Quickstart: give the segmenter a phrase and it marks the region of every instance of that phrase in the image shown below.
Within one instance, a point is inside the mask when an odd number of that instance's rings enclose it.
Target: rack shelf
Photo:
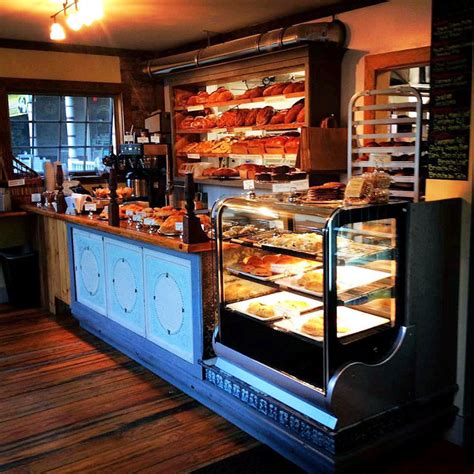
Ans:
[[[204,108],[221,107],[229,107],[243,105],[256,104],[254,103],[270,104],[273,102],[277,102],[286,100],[299,99],[305,97],[305,91],[293,93],[277,95],[275,96],[261,97],[250,99],[236,99],[228,101],[216,102],[208,102],[201,104],[190,106],[179,106],[174,108],[175,111],[186,111],[190,112],[204,110]]]
[[[277,124],[260,126],[238,127],[229,127],[221,128],[217,127],[213,128],[199,129],[194,128],[188,129],[179,129],[175,132],[178,134],[195,134],[218,133],[236,133],[248,131],[264,131],[262,130],[271,131],[294,130],[305,126],[305,123],[293,123],[289,124]]]

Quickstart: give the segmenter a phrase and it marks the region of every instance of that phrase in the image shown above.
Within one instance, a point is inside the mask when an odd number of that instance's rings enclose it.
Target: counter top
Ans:
[[[9,218],[22,217],[27,215],[27,212],[23,211],[6,211],[4,212],[0,212],[0,219],[5,218]]]
[[[164,248],[186,253],[198,253],[212,251],[212,242],[193,244],[184,244],[180,238],[172,237],[167,237],[155,234],[151,235],[146,232],[138,231],[129,227],[126,221],[121,221],[120,227],[115,227],[109,226],[107,222],[97,218],[91,219],[85,216],[74,216],[63,214],[30,205],[25,205],[21,208],[27,212],[65,221],[79,225],[133,240],[138,241]]]

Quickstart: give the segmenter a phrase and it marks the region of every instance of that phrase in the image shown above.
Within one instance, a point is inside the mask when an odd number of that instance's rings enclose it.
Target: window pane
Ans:
[[[59,146],[59,123],[35,123],[35,146]]]
[[[30,147],[30,123],[23,121],[18,121],[17,118],[19,117],[12,117],[10,123],[12,142],[12,147]]]
[[[34,120],[41,121],[60,121],[60,96],[34,96],[33,107],[33,114]]]
[[[65,164],[69,172],[74,171],[84,171],[84,164],[86,157],[85,149],[81,147],[76,148],[61,148],[61,162]]]
[[[70,147],[71,146],[85,146],[85,138],[86,124],[82,123],[67,122],[61,122],[61,145]]]
[[[112,104],[113,106],[112,98],[96,97],[88,97],[88,121],[98,121],[111,122],[112,118]]]
[[[87,146],[110,146],[112,143],[111,131],[112,131],[111,123],[104,123],[102,124],[89,124],[88,129],[88,135]]]
[[[10,120],[21,121],[28,121],[28,109],[31,113],[31,106],[32,96],[28,95],[8,94],[9,114]]]
[[[73,97],[67,96],[62,98],[61,116],[62,116],[61,120],[70,121],[79,121],[86,122],[86,97]]]
[[[88,161],[96,163],[95,164],[95,168],[98,169],[103,169],[104,167],[103,163],[102,161],[105,156],[110,155],[111,151],[110,147],[97,147],[93,148],[88,148],[87,151]]]
[[[57,148],[46,147],[44,148],[36,148],[34,149],[34,153],[35,157],[39,157],[39,159],[47,159],[51,161],[57,161],[58,159],[58,153],[59,149]]]

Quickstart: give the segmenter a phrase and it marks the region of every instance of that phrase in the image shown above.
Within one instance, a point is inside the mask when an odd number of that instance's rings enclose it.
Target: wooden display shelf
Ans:
[[[0,212],[0,219],[5,218],[10,218],[23,217],[27,215],[27,212],[23,211],[2,211],[4,212]]]
[[[282,94],[274,96],[260,97],[255,98],[251,99],[236,99],[228,101],[214,102],[207,102],[203,104],[195,104],[197,105],[183,107],[183,106],[174,107],[174,111],[187,111],[189,112],[203,110],[204,108],[221,107],[228,107],[241,105],[245,105],[255,103],[269,103],[286,100],[304,98],[306,93],[304,92],[298,92],[287,94]]]
[[[278,158],[292,160],[296,160],[296,153],[286,153],[278,154],[272,153],[258,154],[230,153],[192,153],[179,152],[175,155],[182,158],[188,158],[188,155],[199,155],[199,158],[195,158],[191,157],[188,159],[211,158],[220,158],[243,159],[263,159],[271,157],[274,158]]]
[[[217,127],[213,128],[207,128],[199,129],[195,128],[187,129],[180,129],[176,130],[176,134],[194,134],[217,133],[236,133],[248,131],[262,131],[264,130],[269,131],[273,131],[294,130],[306,126],[306,123],[293,123],[289,124],[272,124],[260,126],[238,127],[229,127],[221,128]]]

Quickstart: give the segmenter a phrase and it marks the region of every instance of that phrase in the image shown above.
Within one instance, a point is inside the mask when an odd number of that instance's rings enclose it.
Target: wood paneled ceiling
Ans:
[[[335,0],[103,0],[105,15],[103,20],[78,32],[67,30],[67,38],[63,43],[67,44],[154,51],[163,51],[206,39],[205,30],[220,34],[242,29],[254,25],[264,24],[285,17],[291,17],[302,22],[326,15],[333,11],[338,12],[380,2],[374,1]],[[0,0],[0,38],[5,39],[44,42],[49,42],[50,16],[61,8],[62,0]]]

